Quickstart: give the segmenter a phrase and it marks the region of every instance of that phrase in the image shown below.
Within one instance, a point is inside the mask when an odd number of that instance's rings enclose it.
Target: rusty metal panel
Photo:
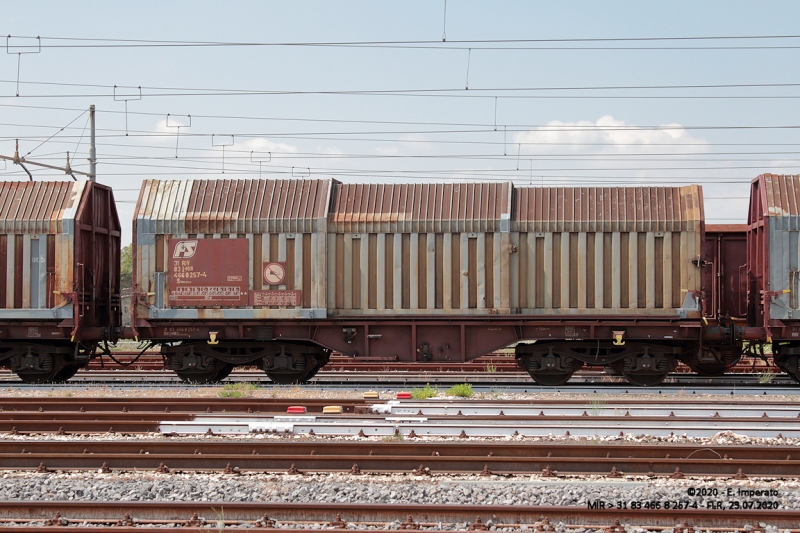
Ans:
[[[336,184],[329,215],[329,233],[419,233],[509,232],[512,184],[508,182],[496,183],[396,184]]]
[[[74,290],[73,278],[75,271],[74,257],[78,208],[87,196],[87,181],[76,182],[0,182],[0,237],[0,258],[3,262],[1,286],[2,290],[0,308],[9,309],[0,315],[7,318],[25,318],[22,314],[26,310],[62,308],[68,301],[64,294]],[[66,309],[55,314],[65,315]],[[41,315],[55,319],[56,315]],[[35,318],[32,313],[28,318]]]
[[[748,266],[752,273],[749,289],[754,306],[748,317],[755,319],[756,323],[769,326],[769,320],[800,320],[800,236],[800,175],[785,175],[763,174],[752,182],[750,210],[748,221]],[[768,310],[764,309],[764,302],[768,302]],[[765,294],[763,298],[755,295]]]
[[[330,209],[328,232],[337,236],[328,241],[328,286],[331,296],[329,303],[339,315],[379,315],[496,314],[509,312],[510,263],[508,259],[512,184],[503,183],[435,184],[336,184]]]
[[[170,239],[169,248],[170,252],[169,287],[169,306],[209,307],[222,306],[234,307],[246,306],[248,302],[248,243],[246,239]]]
[[[334,180],[146,180],[142,186],[142,193],[136,207],[135,217],[139,232],[145,234],[262,234],[324,231],[328,204]]]
[[[683,187],[585,187],[578,188],[558,187],[549,188],[535,187],[519,187],[514,189],[511,223],[512,231],[525,232],[606,232],[691,231],[699,228],[702,217],[702,199],[700,186],[691,185]]]
[[[517,286],[511,278],[511,241],[508,233],[475,232],[457,233],[427,233],[349,233],[334,235],[328,240],[328,284],[330,308],[338,315],[438,315],[449,314],[472,315],[510,314],[511,286]]]
[[[724,317],[741,318],[746,317],[747,259],[747,249],[746,245],[747,225],[725,224],[727,225],[706,225],[703,252],[703,259],[706,263],[703,273],[703,313],[705,317],[714,318]]]
[[[527,265],[524,277],[516,268],[517,275],[510,288],[514,293],[510,301],[520,303],[518,313],[534,315],[606,315],[623,314],[695,316],[699,314],[699,304],[695,297],[701,289],[698,266],[691,261],[700,256],[703,220],[702,193],[699,186],[681,187],[595,188],[515,188],[513,194],[511,232],[513,254],[526,254],[512,261]]]
[[[327,306],[327,211],[335,182],[331,180],[146,180],[143,185],[134,216],[135,276],[136,292],[149,304],[136,306],[134,313],[138,320],[183,319],[197,320],[218,316],[208,307],[239,308],[221,313],[220,317],[243,319],[302,318],[324,318]],[[159,273],[159,258],[166,256],[172,262],[172,249],[161,251],[159,244],[172,240],[198,240],[198,246],[229,246],[231,242],[242,241],[242,249],[225,259],[242,282],[218,285],[196,284],[206,290],[183,289],[171,299],[173,278]],[[263,279],[263,263],[281,264],[283,279]],[[216,290],[206,289],[213,286],[230,288]],[[203,290],[210,296],[209,301],[202,297]],[[159,300],[160,294],[168,294],[166,300]],[[213,260],[219,263],[224,252]]]
[[[86,182],[0,182],[0,234],[46,234],[71,233],[72,225],[63,223],[74,220],[74,212],[82,197]]]

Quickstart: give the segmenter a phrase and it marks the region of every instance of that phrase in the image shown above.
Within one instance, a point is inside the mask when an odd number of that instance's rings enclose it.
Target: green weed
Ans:
[[[777,374],[772,372],[762,372],[757,374],[758,378],[758,382],[761,384],[767,384],[771,383],[774,378],[775,378]]]
[[[590,416],[598,416],[606,405],[606,401],[602,399],[598,398],[593,398],[589,405]]]
[[[438,388],[432,387],[428,383],[422,388],[415,388],[411,390],[411,395],[413,399],[419,400],[423,400],[431,398],[437,396],[439,392]]]
[[[461,384],[455,385],[448,390],[446,394],[450,396],[454,396],[468,398],[473,396],[474,392],[471,384],[465,384]]]
[[[221,398],[248,398],[252,396],[257,387],[256,385],[249,383],[236,383],[234,384],[224,384],[223,390],[219,391],[218,396]]]

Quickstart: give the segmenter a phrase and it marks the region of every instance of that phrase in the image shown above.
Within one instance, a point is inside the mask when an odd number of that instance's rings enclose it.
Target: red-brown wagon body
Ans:
[[[663,375],[676,360],[691,357],[700,338],[703,230],[702,197],[700,187],[584,188],[514,188],[512,184],[343,184],[330,180],[156,180],[144,182],[134,218],[134,302],[131,319],[139,337],[162,343],[170,365],[187,379],[217,379],[236,364],[260,364],[274,380],[304,380],[324,364],[331,349],[359,358],[407,361],[465,361],[521,341],[539,341],[516,347],[520,364],[543,383],[568,377],[583,361],[617,367],[626,374]],[[264,278],[265,266],[274,264],[273,281]],[[179,285],[192,288],[193,301],[175,297],[188,292]],[[235,300],[215,300],[215,295],[236,293]],[[194,258],[174,257],[179,246],[181,256],[194,251]],[[209,253],[208,240],[219,241]]]
[[[121,322],[120,301],[120,226],[111,189],[93,182],[0,182],[0,362],[28,381],[47,381],[68,379],[93,356],[99,343],[117,339]]]

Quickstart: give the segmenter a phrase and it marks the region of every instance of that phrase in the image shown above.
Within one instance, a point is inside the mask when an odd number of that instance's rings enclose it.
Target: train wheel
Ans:
[[[796,353],[798,349],[798,345],[777,345],[773,344],[773,362],[784,372],[796,382],[800,384],[800,356]]]
[[[52,353],[32,354],[30,352],[19,360],[13,357],[11,367],[15,373],[23,382],[35,384],[53,382],[58,373],[56,361],[61,355]]]
[[[70,365],[64,367],[56,373],[52,381],[57,383],[61,383],[65,382],[74,377],[79,369],[79,367],[75,365]]]
[[[267,376],[273,383],[283,385],[306,383],[310,377],[307,371],[303,370],[298,372],[288,373],[266,372]]]
[[[196,369],[182,370],[174,370],[181,380],[188,383],[214,383],[220,381],[229,375],[234,366],[220,360],[214,359],[213,367],[201,370]]]
[[[329,361],[329,353],[319,354],[308,353],[292,356],[283,352],[273,357],[271,366],[265,368],[265,372],[271,381],[277,384],[301,384],[306,383],[317,374],[317,372]],[[261,367],[266,366],[266,363]]]
[[[530,352],[517,349],[517,363],[520,368],[526,371],[538,385],[547,386],[559,386],[568,382],[572,375],[585,364],[581,361],[557,351],[554,346],[547,346],[544,351]]]
[[[671,356],[663,354],[651,354],[648,348],[645,348],[643,352],[637,355],[632,355],[612,363],[612,367],[623,375],[627,381],[634,385],[644,387],[655,386],[661,384],[667,376],[669,372],[673,370],[676,364],[675,359]]]
[[[311,380],[319,371],[322,367],[323,366],[319,366],[312,369],[305,377],[303,382],[307,382]]]
[[[228,377],[234,368],[234,365],[228,363],[219,371],[214,381],[221,381]]]
[[[659,373],[631,372],[623,372],[623,375],[628,382],[636,386],[647,387],[656,386],[662,383],[667,376],[669,372]]]
[[[48,372],[40,372],[18,371],[15,372],[17,376],[25,383],[38,384],[49,383],[53,382],[55,377],[59,372],[52,370]]]
[[[566,372],[562,371],[558,372],[539,371],[535,372],[529,372],[529,374],[536,383],[543,386],[559,386],[567,383],[572,376],[574,372]]]
[[[701,363],[697,364],[689,364],[690,369],[699,375],[704,376],[719,376],[723,375],[727,371],[728,367],[727,365],[716,363],[718,364],[706,363]]]

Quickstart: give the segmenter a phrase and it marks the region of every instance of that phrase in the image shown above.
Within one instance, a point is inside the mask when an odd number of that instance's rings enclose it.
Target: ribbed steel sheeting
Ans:
[[[438,184],[341,184],[336,187],[329,217],[328,238],[328,305],[342,315],[441,314],[497,314],[499,309],[508,314],[508,257],[512,183]]]
[[[703,217],[701,187],[693,185],[684,187],[617,187],[551,188],[529,187],[515,188],[511,223],[510,308],[519,308],[522,314],[678,314],[688,316],[699,311],[695,296],[702,286],[697,260],[702,249],[701,228]]]
[[[695,231],[703,217],[700,187],[696,185],[681,187],[585,187],[578,188],[556,187],[529,187],[515,188],[512,216],[512,230],[519,231],[587,232],[628,231],[646,232],[651,231]]]
[[[334,180],[289,180],[147,180],[143,184],[134,216],[137,259],[135,267],[137,290],[148,293],[150,308],[136,308],[140,318],[249,318],[307,318],[324,315],[326,288],[325,276],[327,215]],[[170,239],[247,239],[248,273],[247,287],[251,290],[301,290],[301,306],[288,308],[240,309],[237,314],[225,309],[208,309],[200,312],[194,309],[169,311]],[[285,264],[287,272],[285,283],[268,287],[262,283],[262,267],[265,262],[280,262]]]
[[[72,231],[71,223],[85,187],[85,181],[77,182],[0,182],[0,234],[47,234],[68,233]]]
[[[496,183],[420,184],[342,184],[337,186],[331,208],[329,233],[417,233],[440,232],[448,233],[471,232],[493,232],[508,231],[508,223],[510,216],[512,183],[508,182]]]
[[[135,215],[138,232],[142,234],[190,234],[194,233],[211,234],[284,233],[323,231],[333,180],[288,180],[146,180],[143,184]]]
[[[86,181],[73,182],[0,182],[0,318],[24,318],[24,310],[53,308],[66,302],[66,298],[53,292],[69,292],[73,290],[75,229],[75,217],[86,187]],[[25,315],[31,318],[35,315]]]
[[[751,281],[751,294],[757,307],[757,319],[777,320],[800,319],[800,280],[800,175],[785,175],[763,174],[752,182],[750,211],[748,219],[749,232],[748,241],[748,265],[753,277]],[[768,307],[768,313],[760,308],[762,304]],[[756,298],[762,291],[768,293]]]

